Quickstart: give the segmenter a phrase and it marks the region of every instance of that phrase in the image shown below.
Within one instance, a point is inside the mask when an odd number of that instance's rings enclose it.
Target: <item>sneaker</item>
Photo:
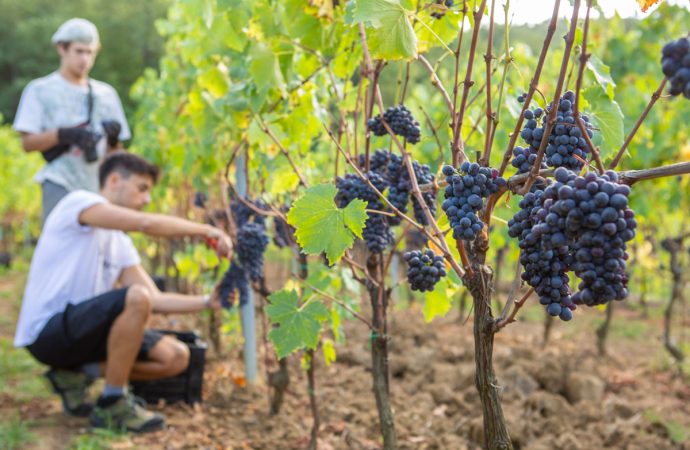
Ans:
[[[161,415],[144,409],[136,400],[134,396],[130,394],[112,399],[104,399],[100,397],[90,416],[90,423],[93,428],[106,428],[115,430],[139,433],[159,430],[165,427],[165,418]]]
[[[87,417],[91,412],[93,408],[93,404],[88,401],[88,387],[93,383],[94,379],[82,372],[50,368],[44,375],[52,386],[54,392],[60,395],[64,412],[71,415],[81,417]]]

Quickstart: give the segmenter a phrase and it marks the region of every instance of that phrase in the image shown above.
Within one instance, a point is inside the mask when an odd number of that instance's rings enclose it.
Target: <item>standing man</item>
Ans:
[[[60,68],[55,72],[30,82],[23,91],[13,126],[21,134],[24,151],[40,151],[47,163],[38,173],[35,179],[42,187],[43,221],[60,199],[72,190],[81,189],[98,192],[98,167],[108,151],[118,146],[119,141],[129,139],[131,135],[120,100],[115,90],[109,84],[88,78],[100,46],[99,34],[94,24],[84,19],[74,18],[61,25],[51,39],[60,57]]]

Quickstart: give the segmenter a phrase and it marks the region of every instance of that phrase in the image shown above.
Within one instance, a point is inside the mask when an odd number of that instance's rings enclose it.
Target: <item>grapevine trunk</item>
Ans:
[[[494,337],[494,319],[491,311],[492,271],[487,265],[476,265],[473,272],[465,275],[465,282],[473,298],[474,310],[474,323],[475,359],[476,370],[475,381],[482,405],[483,415],[485,447],[490,450],[512,450],[513,446],[508,433],[499,396],[499,384],[495,375],[492,361]]]
[[[393,412],[390,404],[389,385],[389,368],[387,354],[387,334],[386,311],[390,292],[383,287],[383,280],[380,256],[375,254],[368,259],[367,264],[370,273],[377,273],[376,279],[381,283],[378,287],[372,283],[368,283],[368,289],[373,315],[373,327],[371,341],[372,363],[373,389],[375,395],[381,430],[385,450],[393,450],[397,448],[397,443]]]

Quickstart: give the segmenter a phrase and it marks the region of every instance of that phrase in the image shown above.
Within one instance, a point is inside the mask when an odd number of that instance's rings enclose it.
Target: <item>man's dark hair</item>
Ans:
[[[107,178],[111,173],[116,172],[120,173],[123,177],[127,178],[132,174],[150,176],[153,182],[156,183],[159,173],[159,168],[138,155],[133,154],[126,151],[118,151],[106,157],[99,169],[99,183],[101,188],[103,188]]]

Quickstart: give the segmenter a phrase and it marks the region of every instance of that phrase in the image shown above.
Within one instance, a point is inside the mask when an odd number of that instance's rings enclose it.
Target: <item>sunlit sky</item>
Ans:
[[[513,24],[534,24],[546,21],[550,19],[553,9],[554,2],[551,0],[510,0],[510,19]],[[636,0],[600,0],[598,2],[606,17],[612,17],[616,11],[622,17],[644,18],[653,13],[659,4],[652,7],[646,13],[642,13],[640,8]],[[561,0],[559,16],[564,17],[570,17],[572,13],[572,7],[567,0]],[[497,8],[496,15],[496,23],[503,23],[503,8],[504,0],[497,0],[496,5],[501,5],[500,12]],[[678,5],[684,5],[690,9],[690,0],[664,0],[665,2]],[[584,16],[586,2],[582,0],[581,13]],[[592,14],[593,19],[599,17],[599,13],[593,10]]]

